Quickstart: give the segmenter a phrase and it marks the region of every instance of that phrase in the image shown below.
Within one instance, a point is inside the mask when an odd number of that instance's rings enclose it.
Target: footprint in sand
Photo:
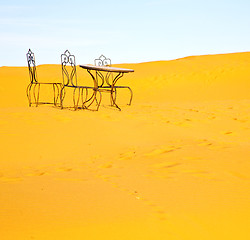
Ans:
[[[231,131],[223,131],[222,134],[227,135],[233,135],[233,132]]]
[[[214,116],[208,117],[209,120],[212,120],[217,118]]]
[[[151,152],[144,154],[144,156],[150,157],[152,156],[156,156],[167,153],[172,152],[176,150],[181,148],[182,147],[170,146],[168,147],[164,147],[156,149]]]
[[[134,151],[130,151],[125,153],[120,154],[120,155],[119,159],[122,160],[130,160],[132,159],[136,156],[136,152]]]
[[[200,143],[197,145],[202,146],[211,146],[213,144],[209,142],[202,142],[204,143]]]
[[[130,195],[136,199],[136,200],[140,201],[151,208],[152,210],[156,215],[159,220],[163,220],[162,221],[167,219],[167,216],[165,212],[161,207],[149,200],[145,198],[136,190],[130,190],[132,189],[124,186],[122,186],[116,181],[115,180],[120,177],[122,177],[118,175],[104,174],[103,174],[100,172],[103,167],[103,165],[99,165],[101,166],[101,169],[99,168],[99,174],[98,174],[94,176],[110,184],[115,188],[126,193],[126,194]],[[108,166],[110,165],[107,165],[108,169],[109,168]]]
[[[129,194],[135,197],[135,199],[136,199],[143,202],[146,205],[152,209],[152,210],[156,215],[159,220],[167,220],[167,215],[163,208],[162,208],[155,203],[151,201],[146,198],[142,197],[141,194],[136,191],[133,192]]]
[[[213,144],[206,139],[200,139],[202,140],[198,140],[198,146],[210,146]]]
[[[109,162],[98,166],[98,168],[105,169],[114,167],[113,166],[113,162]]]
[[[142,194],[135,190],[131,190],[127,188],[123,187],[122,187],[117,183],[110,181],[110,184],[114,187],[124,192],[125,192],[136,199],[137,200],[141,202],[147,206],[151,208],[152,212],[154,212],[158,219],[163,221],[166,220],[167,220],[167,215],[163,208],[162,208],[155,203],[142,196]]]
[[[187,109],[190,111],[195,112],[199,112],[199,110],[193,109]]]
[[[26,174],[25,176],[43,176],[49,173],[41,171],[36,171],[38,172]]]
[[[59,168],[55,171],[60,172],[69,172],[73,170],[73,168],[69,168],[64,167],[60,168]]]
[[[233,120],[243,123],[245,123],[249,120],[243,119],[233,118]]]
[[[218,150],[223,149],[228,147],[226,146],[221,143],[221,145],[215,145],[207,140],[205,139],[203,140],[199,140],[198,142],[198,146],[207,146],[208,148],[209,149],[214,150]]]

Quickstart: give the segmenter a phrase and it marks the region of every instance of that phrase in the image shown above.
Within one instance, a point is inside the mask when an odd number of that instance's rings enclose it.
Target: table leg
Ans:
[[[98,87],[98,82],[97,77],[94,76],[91,72],[91,70],[87,69],[87,71],[91,76],[94,82],[94,88],[97,89]],[[96,74],[96,76],[97,76],[97,75]]]
[[[98,71],[96,71],[96,76],[95,80],[98,87],[102,87],[104,84],[104,79],[105,79],[102,73]],[[98,76],[100,78],[102,82],[101,83],[100,85],[98,82]]]
[[[120,107],[117,105],[116,100],[116,90],[115,85],[120,78],[123,77],[124,73],[120,72],[115,76],[115,77],[112,82],[111,87],[111,101],[112,105],[113,105],[121,111]]]
[[[92,99],[91,103],[87,106],[87,108],[95,101],[96,101],[97,107],[96,111],[98,111],[101,101],[102,98],[101,93],[98,87],[98,76],[100,77],[102,81],[102,83],[101,85],[105,84],[104,83],[104,78],[102,74],[97,71],[96,72],[95,77],[91,72],[91,70],[87,69],[87,71],[91,76],[93,80],[94,84],[94,87],[92,88],[93,92],[92,96],[86,101],[85,102],[85,103],[90,101]],[[98,92],[100,96],[100,100],[98,102],[97,96],[97,92]]]

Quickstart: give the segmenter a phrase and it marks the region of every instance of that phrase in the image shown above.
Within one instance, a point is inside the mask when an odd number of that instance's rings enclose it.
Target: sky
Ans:
[[[27,66],[26,55],[29,48],[35,53],[37,65],[44,64],[60,64],[60,55],[67,49],[76,56],[76,64],[93,64],[95,59],[102,54],[111,59],[113,63],[136,63],[152,61],[177,59],[188,56],[240,52],[250,51],[250,0],[126,0],[122,1],[116,0],[72,0],[68,1],[58,0],[21,0],[8,0],[4,1],[0,0],[0,66]]]

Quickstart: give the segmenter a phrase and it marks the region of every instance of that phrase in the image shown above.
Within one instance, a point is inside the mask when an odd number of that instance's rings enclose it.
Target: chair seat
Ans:
[[[103,89],[107,88],[105,89],[112,88],[112,86],[111,86],[98,86],[98,88],[105,88]],[[113,88],[130,88],[127,86],[113,86]]]
[[[48,83],[50,82],[35,82],[32,84],[57,84],[62,85],[62,83],[52,82]]]
[[[73,86],[65,85],[65,87],[76,88],[85,88],[92,89],[96,89],[98,88],[87,86]]]

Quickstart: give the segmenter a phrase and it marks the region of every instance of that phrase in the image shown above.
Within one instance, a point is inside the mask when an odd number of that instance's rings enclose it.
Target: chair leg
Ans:
[[[115,87],[111,87],[111,106],[112,106],[116,107],[120,112],[121,110],[121,109],[116,103],[116,88]],[[115,92],[115,97],[114,95]]]
[[[61,84],[55,83],[53,83],[54,97],[54,106],[57,106],[59,104],[57,103],[60,96],[60,90]]]
[[[53,87],[53,94],[54,106],[56,106],[56,102],[55,89],[55,85],[57,85],[53,83],[52,85]]]
[[[93,91],[93,95],[92,93],[91,97],[88,98],[85,102],[85,104],[88,103],[88,105],[85,105],[86,107],[87,108],[92,105],[92,104],[95,100],[96,95],[94,94],[96,94],[94,89]]]
[[[32,105],[31,100],[31,93],[32,83],[31,83],[27,86],[26,93],[28,99],[29,105],[29,107],[31,107],[31,103]]]
[[[76,87],[73,92],[73,97],[74,109],[77,110],[78,108],[79,101],[80,95],[80,89],[78,88],[79,93],[78,94],[77,101],[76,99],[76,95],[75,97],[76,94],[75,93],[77,89]]]
[[[36,108],[38,106],[39,98],[39,87],[38,89],[37,95],[36,92],[37,87],[38,85],[38,88],[40,84],[36,83],[33,88],[34,103],[36,104]]]
[[[99,100],[99,104],[97,98],[96,99],[97,103],[97,107],[96,111],[98,111],[101,103],[102,97],[102,95],[99,89],[96,90],[99,92],[100,99]]]
[[[82,108],[85,109],[86,109],[85,103],[87,98],[88,93],[88,89],[86,88],[85,87],[86,92],[86,96],[84,101],[84,93],[83,95],[84,88],[81,88],[81,98]]]
[[[60,88],[63,86],[60,84],[56,84],[57,88],[57,94],[56,101],[56,105],[58,105],[58,100],[60,96]]]
[[[111,106],[117,105],[114,103],[116,103],[117,95],[117,91],[115,87],[112,89],[111,90],[111,94],[110,96]]]
[[[78,88],[78,92],[77,105],[77,110],[78,108],[78,107],[80,99],[80,96],[81,92],[80,94],[81,90],[82,89]]]
[[[60,106],[62,110],[63,108],[63,101],[65,97],[66,91],[65,93],[65,88],[64,85],[61,89],[60,94]]]
[[[85,103],[87,102],[88,96],[88,89],[86,88],[85,87],[86,91],[86,95],[84,105],[86,108]]]
[[[38,108],[39,103],[40,91],[40,84],[38,82],[38,87],[37,100],[36,105]]]
[[[81,90],[82,104],[82,108],[87,109],[86,105],[85,105],[87,101],[88,95],[88,90],[86,87],[85,90],[86,92],[85,99],[84,101],[83,89],[84,91],[83,87]]]
[[[130,95],[130,100],[128,104],[129,105],[131,105],[132,100],[133,96],[133,93],[130,87],[126,87],[130,90],[131,97]]]

